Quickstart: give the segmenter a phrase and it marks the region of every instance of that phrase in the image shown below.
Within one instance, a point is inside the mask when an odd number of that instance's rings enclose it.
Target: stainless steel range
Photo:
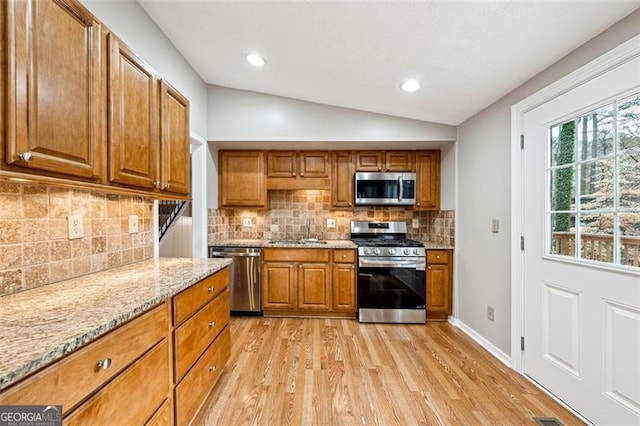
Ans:
[[[426,323],[426,269],[425,249],[422,243],[406,238],[406,223],[399,221],[351,221],[351,238],[358,246],[358,276],[357,280],[358,300],[358,319],[362,322],[407,323]]]

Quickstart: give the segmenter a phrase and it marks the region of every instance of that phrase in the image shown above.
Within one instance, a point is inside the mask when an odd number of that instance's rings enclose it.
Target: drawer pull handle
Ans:
[[[210,366],[209,367],[209,372],[214,372],[216,370],[216,366],[214,365]]]
[[[209,327],[215,327],[216,323],[217,322],[213,321],[209,323],[208,322]]]
[[[23,161],[28,162],[33,158],[33,154],[29,151],[23,153],[18,155],[18,158]]]
[[[99,360],[97,364],[98,367],[105,370],[109,368],[111,365],[112,361],[110,358],[106,358],[103,360]]]
[[[214,291],[214,287],[208,287],[207,289],[209,293],[212,293]]]

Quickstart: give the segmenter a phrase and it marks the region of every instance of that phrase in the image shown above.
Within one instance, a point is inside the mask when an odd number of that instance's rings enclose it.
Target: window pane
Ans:
[[[552,170],[551,173],[550,183],[551,189],[551,211],[575,211],[575,181],[574,177],[575,171],[574,166]]]
[[[580,210],[591,210],[598,209],[613,208],[613,192],[614,188],[613,181],[613,159],[607,159],[581,164],[580,167]]]
[[[619,161],[619,177],[618,181],[619,189],[619,205],[623,208],[640,208],[640,153],[635,154],[621,155]]]
[[[614,218],[613,214],[586,214],[581,216],[580,224],[581,236],[581,247],[580,258],[597,261],[611,263],[614,261],[613,252],[613,230]]]
[[[598,110],[580,117],[576,121],[576,132],[578,143],[578,160],[584,160],[594,159],[606,156],[611,155],[613,151],[614,123],[613,104]]]
[[[619,215],[620,251],[620,262],[622,265],[633,266],[640,266],[640,213],[623,213]]]
[[[572,121],[562,124],[554,126],[550,129],[551,145],[551,166],[558,166],[573,163],[575,159],[575,121]]]
[[[640,94],[622,101],[620,101],[618,109],[618,127],[619,149],[621,151],[629,149],[640,149]]]
[[[575,215],[567,213],[556,213],[551,215],[551,226],[552,230],[551,241],[550,254],[554,254],[575,257]]]

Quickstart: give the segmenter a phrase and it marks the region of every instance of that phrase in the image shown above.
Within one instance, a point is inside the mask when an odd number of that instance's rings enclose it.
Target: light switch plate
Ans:
[[[419,228],[420,224],[419,223],[419,219],[415,218],[413,219],[412,220],[412,228],[416,229]]]
[[[81,215],[68,215],[68,239],[78,239],[83,237],[83,221]]]
[[[128,229],[130,234],[135,234],[139,232],[139,225],[138,216],[136,215],[130,215],[128,219],[129,219],[129,225]]]
[[[249,218],[243,218],[243,227],[251,227],[252,225],[252,220],[249,216]]]
[[[492,219],[491,226],[492,233],[499,233],[499,220],[497,219]]]
[[[331,218],[327,218],[329,219],[326,219],[326,227],[329,228],[335,228],[336,226],[336,220]]]

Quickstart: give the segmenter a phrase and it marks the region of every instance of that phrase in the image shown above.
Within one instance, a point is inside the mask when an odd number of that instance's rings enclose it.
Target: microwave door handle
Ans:
[[[402,176],[399,176],[398,179],[399,190],[398,195],[398,201],[402,201],[403,197],[403,185]]]

